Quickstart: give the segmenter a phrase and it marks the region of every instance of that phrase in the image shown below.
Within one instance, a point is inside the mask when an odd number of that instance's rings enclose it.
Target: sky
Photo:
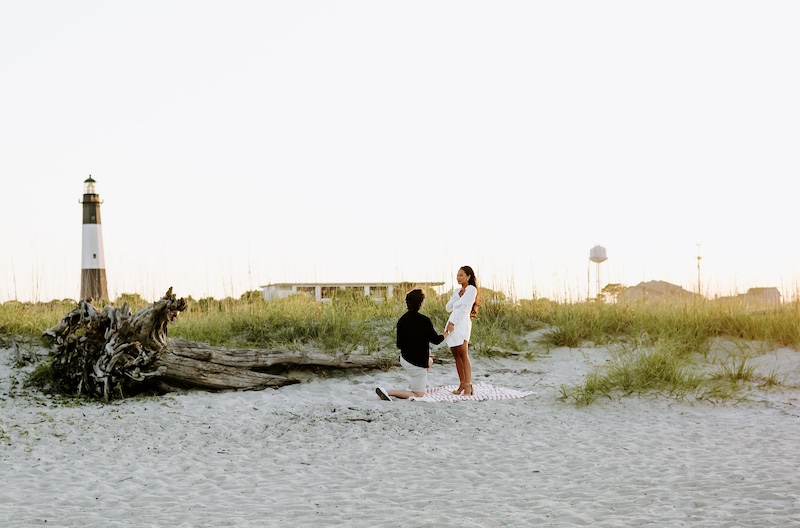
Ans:
[[[0,13],[0,302],[78,299],[80,286],[83,181],[91,175],[98,184],[109,296],[132,292],[156,301],[171,285],[178,296],[225,298],[280,282],[435,281],[453,287],[458,266],[472,265],[481,284],[519,299],[538,297],[577,301],[596,294],[597,284],[664,280],[710,296],[743,293],[750,287],[776,286],[788,300],[800,291],[800,243],[794,234],[800,157],[800,3],[795,1],[444,1],[226,0],[110,1],[1,0]],[[595,244],[607,249],[608,260],[598,265],[588,259]]]

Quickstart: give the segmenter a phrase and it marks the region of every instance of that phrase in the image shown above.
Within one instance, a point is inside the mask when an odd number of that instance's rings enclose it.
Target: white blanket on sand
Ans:
[[[411,397],[409,400],[425,402],[448,402],[471,401],[499,400],[504,399],[521,398],[535,393],[531,392],[524,392],[502,387],[495,387],[489,384],[473,384],[473,395],[468,396],[458,395],[451,393],[459,386],[455,385],[443,386],[427,389],[425,395],[421,397]]]

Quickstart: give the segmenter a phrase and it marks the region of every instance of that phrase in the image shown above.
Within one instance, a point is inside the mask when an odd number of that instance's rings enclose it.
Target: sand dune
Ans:
[[[601,350],[555,349],[535,360],[486,359],[475,361],[475,380],[534,394],[521,399],[473,402],[384,402],[375,395],[375,386],[403,387],[402,370],[367,372],[314,380],[276,390],[221,393],[195,392],[111,403],[64,406],[36,393],[21,397],[11,383],[21,373],[13,368],[10,350],[0,350],[0,528],[29,526],[246,527],[279,526],[416,527],[439,526],[486,527],[519,526],[800,526],[800,353],[783,348],[760,359],[767,371],[778,366],[786,375],[784,386],[750,394],[748,402],[716,404],[676,400],[662,396],[633,397],[578,407],[557,400],[559,384],[576,382],[604,358]],[[435,366],[430,382],[442,386],[457,380],[450,366]]]

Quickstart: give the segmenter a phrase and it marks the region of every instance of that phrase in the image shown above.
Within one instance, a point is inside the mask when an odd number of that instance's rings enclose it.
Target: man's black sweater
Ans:
[[[409,310],[397,321],[397,339],[396,343],[401,352],[402,357],[411,364],[423,368],[428,368],[429,348],[429,343],[440,344],[444,339],[443,335],[436,332],[430,319],[417,311]]]

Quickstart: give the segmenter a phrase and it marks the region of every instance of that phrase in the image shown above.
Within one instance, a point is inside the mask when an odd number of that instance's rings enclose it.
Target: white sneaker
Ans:
[[[393,401],[386,390],[380,387],[379,386],[376,390],[377,395],[383,400],[389,401]]]

